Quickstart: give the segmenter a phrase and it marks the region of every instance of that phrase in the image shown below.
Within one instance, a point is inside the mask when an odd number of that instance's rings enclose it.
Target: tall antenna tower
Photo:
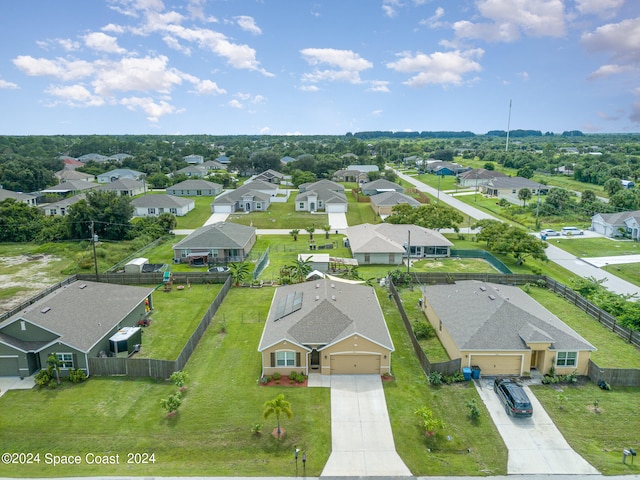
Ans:
[[[510,99],[509,107],[508,120],[507,132],[506,141],[506,146],[505,151],[508,152],[509,143],[510,129],[510,120],[511,114],[512,100]]]

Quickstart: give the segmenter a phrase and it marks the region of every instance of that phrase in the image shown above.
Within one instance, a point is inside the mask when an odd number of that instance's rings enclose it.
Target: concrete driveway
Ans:
[[[525,384],[524,388],[532,403],[534,412],[531,418],[516,418],[508,416],[502,403],[497,394],[493,390],[493,378],[486,377],[474,381],[476,387],[508,449],[508,474],[535,474],[556,475],[560,474],[583,475],[594,475],[600,473],[588,463],[571,448],[540,403]]]
[[[396,452],[381,379],[378,375],[332,375],[330,379],[331,385],[331,410],[332,452],[320,476],[342,477],[347,476],[412,476],[409,470]]]

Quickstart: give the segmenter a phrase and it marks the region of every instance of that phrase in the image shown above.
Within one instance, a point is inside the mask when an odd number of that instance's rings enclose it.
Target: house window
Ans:
[[[364,263],[366,264],[370,263],[370,253],[365,253],[364,256]]]
[[[295,366],[295,352],[291,351],[277,351],[276,354],[276,366]]]
[[[177,215],[177,208],[170,208],[170,213],[176,215]]]
[[[394,253],[390,253],[389,256],[389,264],[394,264],[395,262],[395,255]]]
[[[259,202],[255,204],[256,211],[257,210],[261,210],[262,208],[262,203]]]
[[[196,193],[196,195],[201,196],[202,194],[202,190],[197,190]]]
[[[56,353],[57,358],[60,363],[60,368],[63,369],[72,369],[74,368],[73,361],[73,355],[70,353]]]
[[[155,215],[156,211],[156,209],[152,207],[148,208],[148,214],[151,215]]]
[[[50,209],[50,215],[52,215],[52,216],[57,214],[57,210],[55,209]]]
[[[577,364],[577,352],[558,352],[556,359],[556,366],[561,367],[568,367],[573,366],[574,368]]]
[[[299,204],[299,208],[302,209],[304,209],[305,205],[304,202],[300,202]]]

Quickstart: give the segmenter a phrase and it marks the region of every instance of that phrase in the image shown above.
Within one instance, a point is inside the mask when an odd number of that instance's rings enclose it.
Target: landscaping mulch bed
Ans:
[[[279,378],[279,380],[274,380],[271,376],[266,383],[260,380],[260,386],[277,386],[298,387],[306,387],[308,382],[308,378],[306,376],[303,382],[299,382],[290,380],[289,376],[284,375]]]

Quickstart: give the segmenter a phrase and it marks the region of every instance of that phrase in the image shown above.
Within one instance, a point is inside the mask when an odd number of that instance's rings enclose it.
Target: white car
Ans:
[[[562,235],[572,236],[575,235],[584,235],[584,231],[576,227],[563,227],[561,230]]]
[[[560,236],[560,232],[557,231],[552,229],[545,229],[540,232],[540,236],[543,237],[556,236]]]

